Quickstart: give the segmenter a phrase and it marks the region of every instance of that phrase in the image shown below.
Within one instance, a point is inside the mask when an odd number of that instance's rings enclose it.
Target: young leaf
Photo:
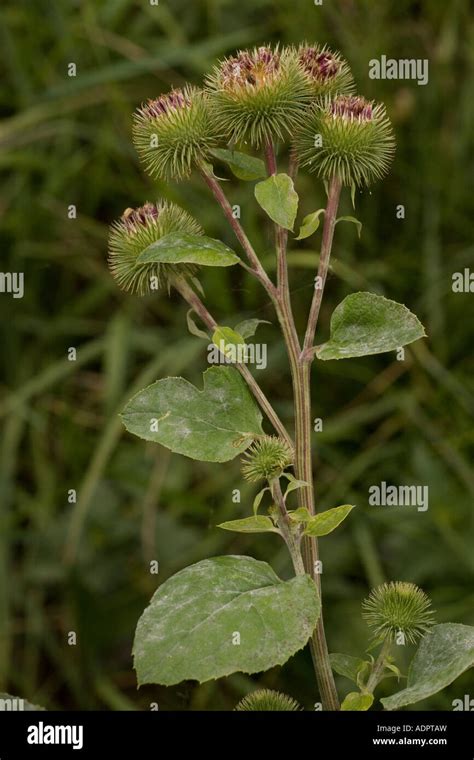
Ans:
[[[220,241],[205,236],[180,233],[169,233],[143,250],[137,258],[137,264],[163,263],[170,264],[191,263],[203,266],[216,266],[227,267],[239,263],[240,259],[233,251]]]
[[[240,334],[228,327],[222,326],[218,326],[214,332],[212,337],[212,341],[223,354],[228,357],[236,360],[237,354],[236,350],[239,345],[245,345],[245,342],[243,338]]]
[[[363,659],[345,654],[335,653],[330,655],[330,661],[332,669],[337,673],[347,678],[357,684],[360,677],[360,673],[366,670],[369,663]]]
[[[253,508],[254,516],[256,516],[261,502],[265,492],[270,490],[269,486],[265,487],[260,491],[259,491],[255,497],[253,504]]]
[[[284,495],[286,497],[291,492],[300,488],[307,486],[309,484],[305,481],[296,479],[291,473],[284,473],[282,474],[289,482]]]
[[[158,381],[139,392],[128,402],[121,415],[122,421],[128,431],[146,440],[157,442],[176,452],[201,461],[225,462],[232,459],[245,450],[256,436],[262,434],[261,415],[244,381],[233,367],[211,367],[203,375],[204,386],[202,392],[183,378],[168,378]]]
[[[461,624],[446,623],[434,626],[423,638],[410,666],[408,675],[407,688],[389,697],[383,698],[381,702],[387,710],[396,710],[401,707],[415,703],[427,698],[438,692],[450,684],[465,671],[474,666],[474,627]]]
[[[323,536],[332,532],[348,515],[354,507],[354,505],[344,505],[330,509],[316,515],[312,516],[305,526],[304,534],[311,536]]]
[[[278,174],[270,177],[264,181],[259,183],[255,187],[255,196],[259,204],[272,220],[282,227],[289,230],[293,230],[298,207],[298,196],[294,188],[293,181],[287,174]]]
[[[237,520],[229,521],[222,523],[217,526],[222,529],[231,531],[247,533],[254,533],[271,532],[278,533],[280,532],[269,517],[259,515]]]
[[[209,341],[209,336],[202,329],[198,328],[193,318],[192,319],[192,314],[194,313],[192,309],[189,309],[186,316],[187,325],[189,332],[195,336]]]
[[[154,683],[170,685],[186,680],[196,680],[201,683],[237,672],[256,673],[284,663],[306,644],[316,625],[320,612],[320,603],[315,584],[309,576],[303,575],[283,583],[267,563],[243,556],[221,556],[202,561],[179,572],[160,586],[138,623],[133,648],[134,662],[139,684]],[[240,644],[235,645],[236,633]]]
[[[403,305],[371,293],[360,292],[348,296],[336,308],[331,318],[330,341],[315,348],[316,357],[323,360],[339,359],[376,354],[393,350],[426,336],[424,329],[418,318]]]
[[[361,235],[362,225],[362,224],[358,219],[352,216],[342,216],[337,219],[335,224],[336,224],[341,221],[345,221],[353,223],[357,226],[357,232],[359,239]]]
[[[259,324],[272,324],[267,320],[262,320],[254,318],[252,319],[244,320],[236,325],[234,329],[238,333],[245,339],[252,337],[255,333],[257,329]]]
[[[300,523],[306,523],[310,521],[312,516],[306,507],[302,507],[295,510],[288,512],[289,517],[293,522]]]
[[[214,149],[209,152],[220,160],[228,165],[235,176],[240,179],[246,181],[250,181],[264,178],[266,174],[265,164],[262,160],[241,152],[222,149]]]
[[[341,706],[341,711],[367,711],[373,703],[374,699],[373,695],[368,693],[364,694],[359,692],[350,692],[345,698]]]
[[[299,235],[294,239],[299,240],[305,239],[315,233],[319,227],[320,223],[319,216],[325,212],[324,207],[304,217],[300,230]]]

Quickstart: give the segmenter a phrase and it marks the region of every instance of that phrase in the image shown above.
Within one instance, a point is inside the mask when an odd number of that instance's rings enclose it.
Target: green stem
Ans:
[[[268,482],[273,499],[278,510],[277,520],[278,526],[288,548],[296,575],[305,575],[305,569],[301,553],[300,542],[300,538],[296,535],[286,508],[286,506],[279,479],[278,477]]]
[[[320,256],[316,282],[311,305],[302,353],[302,360],[305,362],[310,362],[313,356],[313,344],[325,285],[328,272],[335,226],[341,190],[341,182],[337,177],[333,177],[330,183],[327,204],[324,217],[324,223]]]
[[[365,690],[372,695],[380,681],[385,668],[385,662],[390,653],[391,649],[392,643],[389,637],[387,637],[384,642],[380,652],[365,686]]]

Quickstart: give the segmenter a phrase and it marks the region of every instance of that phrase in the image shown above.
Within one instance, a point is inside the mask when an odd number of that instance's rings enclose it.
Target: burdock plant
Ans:
[[[224,362],[206,369],[201,390],[182,378],[163,378],[137,393],[123,409],[122,421],[129,432],[195,460],[226,463],[242,454],[242,476],[259,489],[246,514],[217,526],[221,529],[247,533],[274,533],[287,546],[295,577],[283,582],[267,563],[245,556],[219,556],[197,562],[162,583],[138,622],[133,651],[139,684],[176,684],[184,680],[206,681],[236,672],[257,673],[282,664],[309,643],[323,710],[368,710],[374,699],[374,689],[389,675],[401,676],[393,658],[397,645],[421,643],[410,668],[407,687],[381,701],[389,710],[429,697],[474,663],[474,629],[460,624],[434,625],[428,597],[410,582],[390,583],[372,591],[362,610],[372,632],[369,651],[380,646],[377,658],[328,653],[321,609],[321,567],[317,543],[341,525],[354,508],[348,503],[322,511],[315,499],[312,448],[311,370],[315,363],[394,351],[425,336],[421,323],[405,306],[370,292],[349,294],[333,311],[328,341],[314,345],[337,221],[341,191],[365,188],[388,173],[396,141],[384,106],[357,95],[349,66],[340,54],[318,44],[303,43],[298,47],[262,46],[237,52],[217,64],[201,89],[188,86],[142,103],[134,116],[133,139],[146,171],[152,178],[181,180],[196,170],[222,210],[240,248],[239,253],[205,234],[196,220],[174,204],[159,201],[126,210],[110,230],[109,265],[118,285],[136,296],[176,290],[189,305],[188,324],[191,331],[219,348]],[[256,319],[234,326],[218,324],[205,304],[199,278],[202,266],[237,266],[259,282],[273,306],[287,351],[292,380],[294,420],[282,420],[238,351],[259,326]],[[299,201],[295,185],[299,166],[308,169],[326,188],[327,204],[300,220],[296,241],[314,235],[324,218],[315,284],[304,331],[294,320],[287,262],[288,237],[295,230]],[[276,280],[271,278],[230,204],[212,164],[224,162],[241,181],[255,183],[254,196],[275,231]],[[263,690],[240,702],[238,710],[294,710],[299,707],[291,697]],[[354,681],[359,691],[349,692],[340,706],[334,672]],[[287,173],[277,168],[286,144],[290,158]]]

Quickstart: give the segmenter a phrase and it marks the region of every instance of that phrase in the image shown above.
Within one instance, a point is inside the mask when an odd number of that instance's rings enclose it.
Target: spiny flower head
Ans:
[[[383,104],[375,104],[360,96],[352,95],[340,95],[333,99],[326,97],[313,105],[304,124],[297,131],[295,137],[295,149],[301,164],[328,181],[337,176],[344,185],[368,185],[375,180],[382,177],[387,173],[395,151],[395,141],[392,128]]]
[[[236,55],[222,61],[208,78],[207,85],[212,95],[214,115],[219,129],[233,143],[249,141],[254,147],[260,147],[273,138],[282,139],[292,132],[295,125],[301,118],[311,98],[311,90],[308,79],[298,61],[295,51],[289,48],[281,50],[277,47],[262,46],[251,50],[239,51]]]
[[[293,452],[286,442],[281,438],[274,436],[262,436],[254,442],[246,452],[242,462],[242,471],[243,475],[248,481],[255,482],[262,479],[269,481],[277,477],[293,462],[294,456]]]
[[[168,93],[146,102],[135,112],[133,124],[133,138],[135,146],[150,176],[156,179],[181,178],[189,175],[194,165],[205,159],[210,149],[217,145],[218,135],[210,111],[208,94],[201,90],[188,86],[183,89],[175,89]]]
[[[413,583],[397,581],[383,584],[374,589],[363,603],[363,616],[368,625],[373,629],[376,639],[384,639],[388,636],[392,641],[398,633],[402,632],[408,641],[412,643],[426,633],[434,622],[430,599],[422,590]]]
[[[203,234],[203,230],[197,221],[177,205],[163,201],[155,203],[148,202],[136,209],[127,209],[118,220],[111,225],[109,239],[109,252],[108,261],[111,272],[121,289],[140,295],[150,292],[152,282],[156,282],[157,288],[167,284],[174,276],[193,276],[197,270],[195,266],[187,264],[174,265],[157,263],[136,265],[136,260],[140,253],[150,245],[166,235],[175,232],[191,234]]]
[[[235,707],[235,711],[298,711],[302,709],[296,700],[286,694],[267,689],[263,689],[254,692],[242,699]]]
[[[304,43],[297,51],[297,57],[300,64],[308,78],[314,96],[342,94],[351,92],[355,88],[353,77],[348,64],[338,52],[331,51],[327,46],[311,45]]]

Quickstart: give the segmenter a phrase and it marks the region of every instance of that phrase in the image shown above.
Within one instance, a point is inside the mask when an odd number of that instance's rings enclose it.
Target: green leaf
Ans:
[[[200,329],[196,324],[192,316],[193,312],[191,308],[187,313],[186,317],[188,330],[193,335],[197,337],[202,338],[209,341],[209,337],[206,332]]]
[[[434,626],[423,638],[411,664],[408,675],[407,688],[389,697],[383,698],[381,702],[387,710],[392,710],[421,701],[438,692],[450,684],[465,671],[474,665],[474,627],[460,624],[447,623]]]
[[[29,702],[22,698],[5,693],[0,693],[0,711],[44,711],[45,708]]]
[[[364,694],[359,692],[350,692],[345,698],[341,706],[341,711],[367,711],[373,703],[374,699],[373,695],[368,693]]]
[[[354,505],[343,505],[338,507],[327,510],[311,517],[311,518],[307,523],[304,532],[305,535],[314,536],[323,536],[332,532],[347,517],[354,507]]]
[[[217,527],[231,531],[246,533],[257,533],[268,532],[281,533],[269,517],[256,515],[256,516],[230,521],[219,524]]]
[[[218,326],[214,332],[212,337],[212,341],[222,353],[236,362],[238,358],[238,354],[236,350],[238,346],[245,345],[245,341],[241,335],[229,327],[222,326]]]
[[[259,491],[255,497],[253,504],[253,508],[254,516],[256,516],[261,502],[265,492],[270,490],[269,486],[265,487],[260,491]]]
[[[300,523],[306,523],[311,520],[312,516],[308,509],[304,507],[297,508],[299,509],[288,512],[289,517],[293,522]]]
[[[137,393],[128,403],[122,413],[121,418],[128,431],[146,440],[157,442],[173,451],[201,461],[225,462],[232,459],[245,450],[256,436],[262,434],[261,415],[244,381],[234,367],[210,367],[203,375],[203,391],[199,390],[185,379],[172,377],[160,380]]]
[[[371,293],[359,292],[346,297],[336,308],[331,318],[330,341],[315,348],[318,358],[323,360],[347,358],[381,353],[393,350],[426,336],[424,329],[418,318],[403,305]]]
[[[320,223],[319,216],[326,211],[322,208],[304,217],[300,230],[299,235],[294,239],[299,240],[305,239],[315,233],[319,227]]]
[[[283,582],[265,562],[242,556],[221,556],[201,561],[179,572],[164,583],[155,593],[150,604],[138,622],[133,649],[135,666],[139,684],[155,683],[170,685],[186,680],[208,681],[237,672],[256,673],[284,663],[306,644],[316,625],[320,612],[320,604],[315,584],[307,574]],[[240,643],[235,642],[239,633]]]
[[[298,207],[298,196],[294,188],[292,179],[287,174],[273,175],[266,180],[257,184],[255,188],[255,196],[259,204],[268,215],[275,223],[288,230],[293,230]]]
[[[339,223],[341,221],[345,221],[353,223],[357,226],[357,232],[359,239],[361,235],[362,225],[362,224],[358,219],[352,216],[342,216],[337,219],[335,224]]]
[[[272,324],[267,320],[262,320],[254,318],[252,319],[244,320],[236,325],[234,329],[238,333],[245,339],[253,336],[257,329],[259,324]]]
[[[340,653],[330,654],[330,661],[332,669],[337,673],[358,684],[360,673],[365,670],[366,670],[369,663],[363,659]]]
[[[236,177],[245,181],[250,181],[260,179],[266,176],[266,170],[264,162],[262,160],[241,152],[222,149],[214,149],[209,152],[217,158],[228,165]]]
[[[160,263],[172,264],[191,263],[203,266],[218,266],[225,267],[237,264],[240,260],[238,256],[222,242],[205,236],[180,233],[170,233],[144,249],[137,258],[137,264]]]

